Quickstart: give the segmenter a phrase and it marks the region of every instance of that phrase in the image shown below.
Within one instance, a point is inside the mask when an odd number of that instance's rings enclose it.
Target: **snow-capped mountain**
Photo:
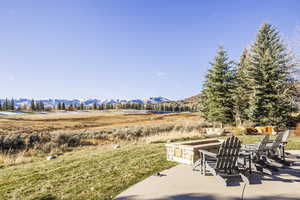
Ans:
[[[53,107],[58,105],[58,103],[63,103],[67,106],[71,104],[75,105],[79,105],[82,103],[87,106],[92,106],[95,102],[97,105],[106,104],[111,104],[128,103],[147,104],[151,104],[172,101],[168,99],[163,97],[149,97],[151,98],[141,99],[134,99],[130,100],[118,99],[102,99],[104,100],[98,99],[86,99],[82,100],[76,99],[40,99],[42,100],[35,99],[35,101],[41,101],[44,103],[45,107]],[[32,100],[33,99],[21,98],[19,99],[14,99],[15,105],[17,107],[25,105],[30,105]],[[2,103],[6,100],[4,99],[0,99],[0,102]]]

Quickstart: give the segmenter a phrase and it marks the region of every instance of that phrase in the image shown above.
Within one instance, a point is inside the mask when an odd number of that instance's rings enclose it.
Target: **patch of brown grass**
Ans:
[[[171,124],[182,124],[188,122],[197,122],[201,120],[200,114],[194,113],[187,113],[165,114],[150,114],[128,115],[121,112],[110,112],[92,111],[90,112],[84,112],[76,114],[72,113],[31,114],[23,115],[0,117],[0,135],[15,134],[21,134],[26,133],[28,134],[44,132],[51,132],[59,130],[69,131],[78,130],[86,131],[87,130],[101,130],[107,128],[117,128],[127,126],[137,126],[144,125],[142,126],[150,125],[148,126]]]
[[[6,154],[0,153],[0,165],[2,164],[7,166],[11,166],[21,164],[29,163],[33,161],[33,157],[29,154],[24,151],[16,154]]]
[[[60,115],[56,114],[48,114],[51,116],[41,115],[39,119],[34,115],[29,115],[25,117],[13,118],[0,120],[0,127],[6,125],[9,129],[5,128],[5,134],[1,135],[0,131],[0,151],[16,153],[23,150],[27,150],[31,148],[41,151],[45,153],[49,153],[55,150],[67,151],[71,147],[86,145],[99,145],[123,141],[136,141],[149,136],[153,138],[148,140],[157,140],[161,137],[164,139],[169,137],[174,139],[183,136],[184,133],[187,137],[198,134],[208,124],[202,121],[198,113],[189,113],[161,114],[129,115],[117,113],[110,113],[92,112],[90,113],[78,114],[73,123],[73,118],[74,114],[70,114],[70,118],[66,118],[67,114],[63,114],[63,117],[59,120]],[[103,126],[104,123],[108,126]]]
[[[150,143],[162,143],[170,141],[175,141],[184,138],[190,138],[201,137],[204,135],[203,132],[195,130],[189,132],[183,131],[177,131],[165,132],[150,136],[141,138],[140,140],[143,142]]]

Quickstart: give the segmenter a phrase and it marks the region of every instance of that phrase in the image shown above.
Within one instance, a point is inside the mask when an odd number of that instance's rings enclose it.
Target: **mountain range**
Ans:
[[[76,99],[46,99],[34,100],[43,102],[46,107],[54,107],[58,105],[58,103],[63,103],[68,106],[68,105],[72,104],[74,105],[78,105],[82,103],[86,106],[92,106],[95,102],[97,105],[106,104],[130,103],[145,104],[151,104],[165,102],[170,102],[172,101],[168,99],[163,97],[149,97],[151,98],[139,99],[126,100],[122,99],[102,99],[104,100],[98,99],[82,99],[84,100]],[[18,99],[14,99],[15,105],[18,107],[22,105],[28,105],[28,107],[31,103],[32,99],[24,98],[20,98]],[[4,99],[0,99],[0,102],[4,103],[5,99]]]

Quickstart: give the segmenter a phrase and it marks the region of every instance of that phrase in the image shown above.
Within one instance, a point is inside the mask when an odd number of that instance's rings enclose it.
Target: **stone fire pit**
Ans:
[[[185,141],[186,142],[169,143],[165,145],[167,150],[167,160],[174,161],[185,164],[192,165],[197,161],[200,157],[198,150],[201,149],[216,153],[223,140],[215,139],[203,139],[205,140]]]

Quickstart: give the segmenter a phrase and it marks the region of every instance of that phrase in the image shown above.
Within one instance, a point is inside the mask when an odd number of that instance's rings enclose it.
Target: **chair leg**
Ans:
[[[228,183],[229,179],[225,179],[221,176],[219,175],[215,175],[218,180],[223,184],[226,186],[228,186]]]
[[[204,175],[205,175],[206,168],[205,167],[206,163],[205,162],[205,156],[202,152],[200,155],[201,159],[201,174]]]
[[[249,185],[250,183],[250,181],[248,177],[241,173],[240,172],[241,179],[242,177],[243,182]]]
[[[202,167],[201,164],[202,164],[202,160],[200,159],[194,163],[193,167],[193,171],[195,171],[195,169],[199,166],[201,166],[200,171]]]
[[[206,177],[206,169],[205,156],[203,158],[203,173]]]

